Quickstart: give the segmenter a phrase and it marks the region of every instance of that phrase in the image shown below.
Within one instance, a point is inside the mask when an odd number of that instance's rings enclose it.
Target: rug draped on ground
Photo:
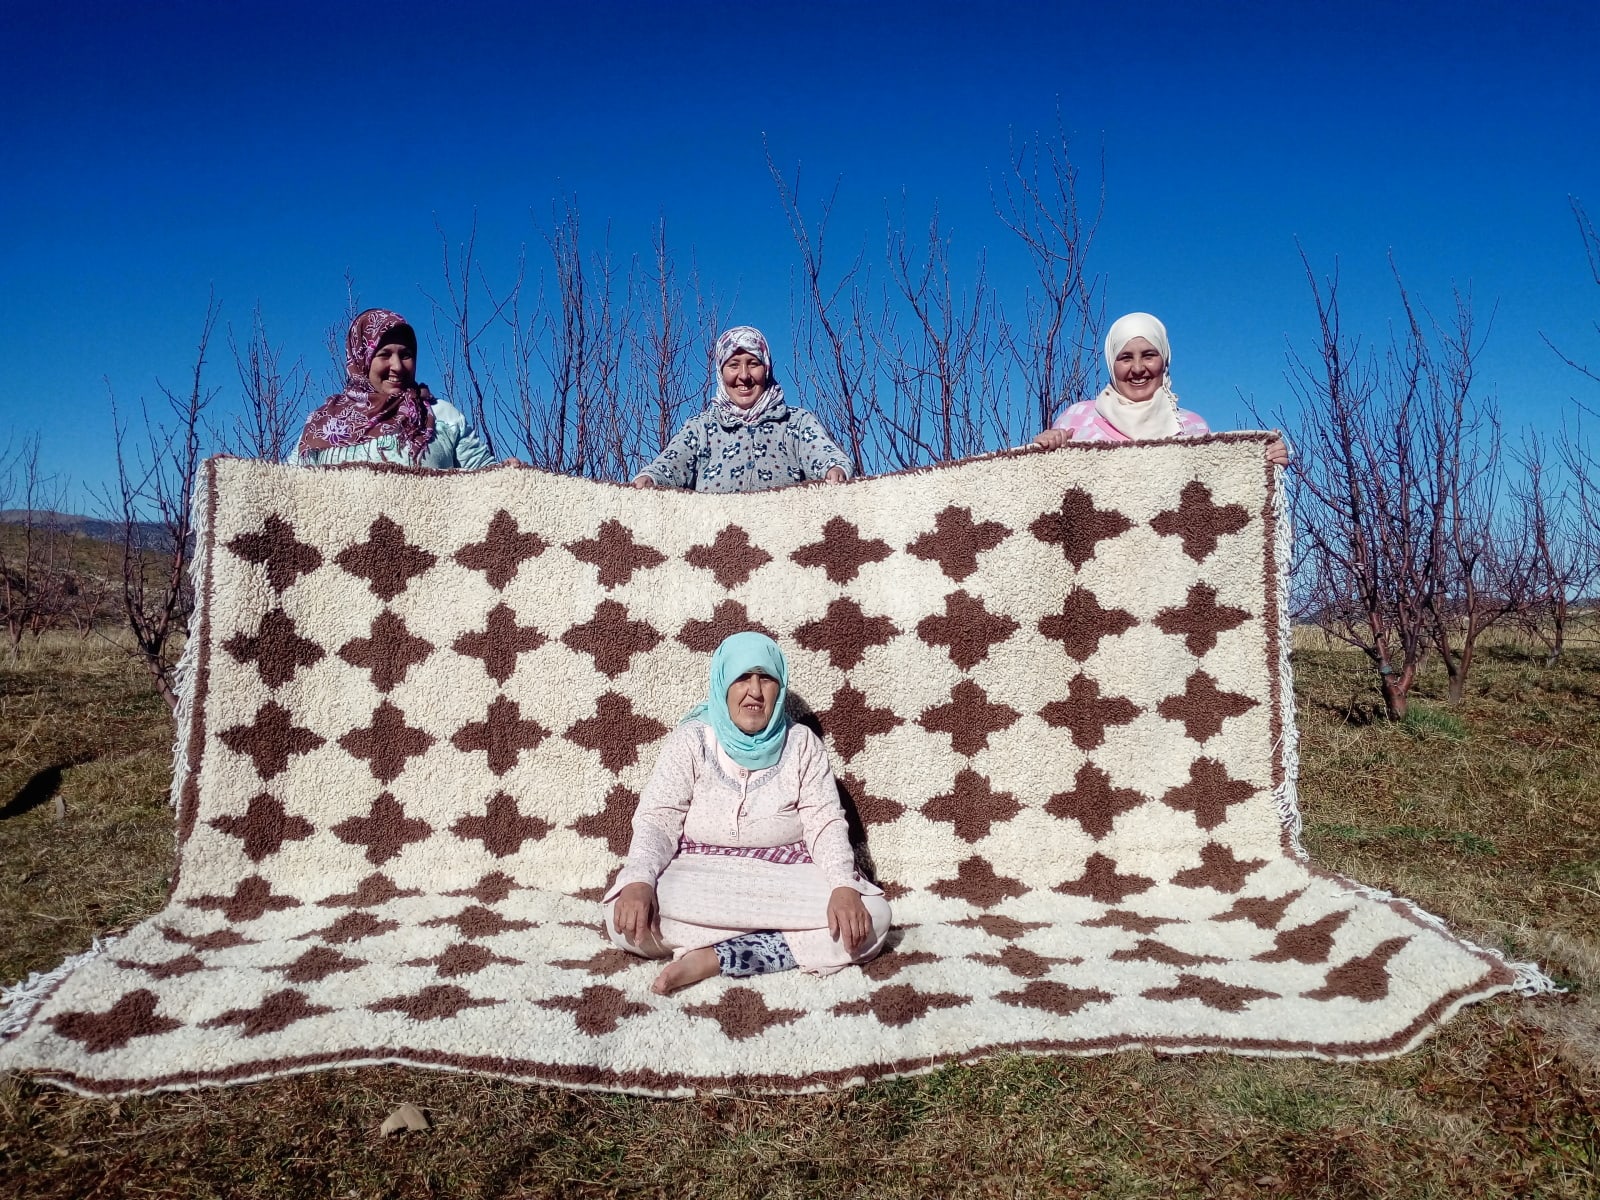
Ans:
[[[720,1086],[800,1091],[905,1073],[1000,1051],[1089,1053],[1130,1046],[1361,1058],[1402,1052],[1462,1004],[1511,987],[1512,971],[1415,910],[1303,862],[1295,838],[1292,694],[1284,654],[1281,527],[1260,435],[1225,435],[1187,443],[1024,452],[861,482],[729,498],[638,490],[515,469],[448,475],[369,467],[304,470],[230,459],[207,464],[199,506],[200,606],[177,766],[178,872],[167,908],[64,977],[0,1053],[0,1065],[105,1094],[244,1080],[333,1065],[398,1062],[664,1095]],[[764,629],[789,653],[796,706],[825,731],[835,770],[896,913],[891,949],[863,970],[710,980],[672,998],[649,993],[656,968],[611,948],[599,929],[597,901],[627,848],[631,815],[661,739],[703,692],[709,654],[724,634]]]

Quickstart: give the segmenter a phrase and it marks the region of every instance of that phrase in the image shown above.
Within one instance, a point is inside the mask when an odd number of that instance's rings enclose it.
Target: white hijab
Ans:
[[[1181,428],[1178,418],[1178,399],[1170,386],[1171,351],[1166,329],[1160,320],[1148,313],[1134,312],[1121,317],[1110,327],[1105,340],[1105,359],[1112,380],[1095,399],[1095,408],[1099,416],[1130,439],[1137,441],[1180,436]],[[1160,352],[1166,367],[1161,385],[1148,401],[1130,401],[1115,389],[1115,359],[1126,344],[1136,338],[1144,338]]]

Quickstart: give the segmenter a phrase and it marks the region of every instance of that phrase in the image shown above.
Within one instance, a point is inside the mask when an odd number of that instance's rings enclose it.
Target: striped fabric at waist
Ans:
[[[677,853],[750,858],[784,865],[811,864],[813,860],[804,842],[800,841],[778,846],[766,847],[741,847],[706,844],[680,836]]]

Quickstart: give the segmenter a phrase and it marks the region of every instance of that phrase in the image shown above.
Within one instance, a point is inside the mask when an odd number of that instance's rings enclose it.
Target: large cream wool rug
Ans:
[[[1185,443],[1018,452],[854,483],[730,497],[637,490],[512,468],[460,475],[365,467],[306,470],[222,458],[206,465],[199,504],[198,619],[177,760],[178,872],[165,910],[16,1003],[0,1063],[90,1093],[117,1093],[240,1081],[336,1065],[399,1062],[549,1083],[667,1095],[724,1087],[798,1091],[850,1084],[1006,1051],[1089,1053],[1128,1047],[1368,1059],[1407,1050],[1461,1005],[1516,985],[1514,970],[1410,905],[1309,865],[1299,850],[1283,585],[1286,534],[1261,435],[1222,435]],[[729,631],[766,629],[788,652],[797,706],[825,730],[835,770],[896,916],[890,951],[863,969],[706,982],[669,998],[648,991],[657,968],[609,947],[596,904],[628,845],[631,814],[662,738],[704,690],[710,651]]]

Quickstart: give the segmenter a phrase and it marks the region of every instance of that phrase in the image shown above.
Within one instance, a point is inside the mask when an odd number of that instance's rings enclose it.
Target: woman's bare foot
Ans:
[[[720,973],[719,958],[712,947],[702,947],[689,952],[671,963],[657,976],[650,989],[657,994],[665,995]]]

